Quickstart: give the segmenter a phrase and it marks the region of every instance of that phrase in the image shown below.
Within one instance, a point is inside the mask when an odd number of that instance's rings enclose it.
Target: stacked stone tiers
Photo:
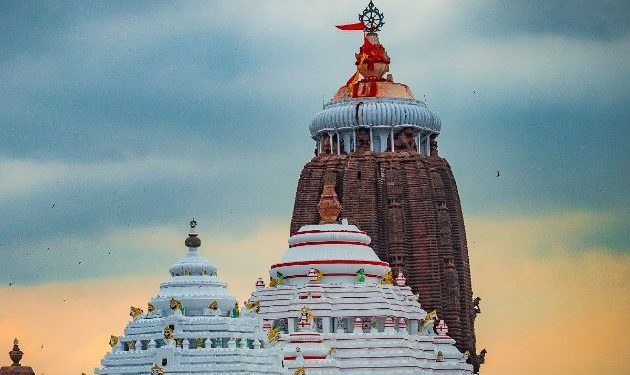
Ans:
[[[268,331],[274,328],[281,332],[277,346],[282,350],[285,366],[291,371],[304,367],[308,375],[349,374],[472,374],[472,366],[466,363],[466,357],[453,345],[455,341],[445,334],[436,334],[433,329],[433,320],[428,318],[410,287],[405,285],[403,277],[398,278],[399,285],[390,284],[391,278],[384,273],[376,278],[362,278],[357,275],[353,279],[327,274],[326,270],[318,268],[324,260],[331,258],[340,245],[363,234],[353,225],[342,224],[304,226],[289,240],[290,244],[299,243],[305,233],[334,233],[337,243],[319,245],[308,253],[302,253],[302,261],[311,267],[304,278],[293,278],[291,284],[283,283],[274,287],[267,287],[260,283],[250,299],[259,303],[259,315],[264,321],[264,326]],[[341,251],[345,260],[363,261],[373,251],[368,245],[362,252],[354,253]],[[357,265],[349,261],[342,272],[351,274],[357,271]],[[284,257],[293,256],[297,262],[301,256],[291,253],[294,249],[290,247]],[[303,321],[312,314],[312,324]],[[319,278],[312,278],[313,271],[317,271]]]
[[[421,303],[426,310],[437,310],[439,315],[450,326],[450,335],[455,339],[460,350],[475,353],[474,317],[469,261],[463,216],[455,179],[448,163],[433,150],[430,157],[413,152],[387,152],[383,153],[361,152],[338,155],[319,155],[306,164],[299,178],[291,225],[292,233],[298,231],[300,227],[317,223],[319,219],[317,206],[323,189],[324,177],[331,174],[336,176],[335,189],[343,209],[341,214],[367,233],[372,239],[372,247],[381,260],[388,262],[396,275],[399,270],[404,273],[413,292],[419,294]]]

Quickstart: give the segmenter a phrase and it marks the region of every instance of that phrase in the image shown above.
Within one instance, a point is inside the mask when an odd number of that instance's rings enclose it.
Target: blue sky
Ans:
[[[360,43],[360,34],[339,32],[332,25],[355,21],[356,13],[365,6],[364,1],[104,2],[7,1],[0,3],[0,211],[0,281],[33,284],[69,279],[154,272],[179,253],[147,247],[141,237],[167,228],[183,231],[190,216],[198,217],[207,232],[235,239],[267,222],[287,224],[300,168],[314,154],[307,127],[311,118],[353,71],[354,54]],[[627,224],[630,217],[626,188],[630,183],[628,141],[630,134],[630,63],[630,5],[623,1],[525,1],[507,6],[501,1],[464,2],[458,1],[378,1],[388,20],[380,38],[392,58],[394,79],[409,84],[419,99],[426,94],[431,108],[442,117],[443,128],[438,147],[454,168],[466,217],[532,215],[561,212],[605,213],[613,218],[575,238],[576,248],[600,245],[615,252],[628,250]],[[147,257],[155,257],[156,266],[146,266]]]

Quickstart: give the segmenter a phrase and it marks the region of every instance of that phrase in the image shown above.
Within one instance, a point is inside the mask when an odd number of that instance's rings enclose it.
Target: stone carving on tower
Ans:
[[[332,213],[326,216],[326,223],[336,222],[337,202],[343,207],[343,216],[355,223],[371,237],[374,250],[382,260],[390,262],[393,269],[404,273],[410,286],[425,308],[437,311],[449,327],[449,335],[455,339],[459,350],[471,352],[470,361],[476,363],[474,320],[475,316],[465,226],[456,182],[449,163],[437,153],[437,139],[443,124],[424,100],[417,100],[408,86],[395,81],[390,71],[391,58],[380,41],[378,32],[383,25],[383,14],[371,3],[361,15],[359,23],[339,26],[341,30],[364,30],[363,42],[355,56],[356,71],[312,120],[309,129],[316,146],[316,156],[303,167],[298,183],[290,231],[294,233],[302,226],[320,223],[320,195],[326,195]]]

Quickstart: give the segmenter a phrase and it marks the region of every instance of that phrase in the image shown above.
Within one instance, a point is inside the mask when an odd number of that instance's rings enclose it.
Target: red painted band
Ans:
[[[292,266],[309,265],[335,264],[348,265],[355,265],[359,264],[380,266],[389,267],[389,263],[380,261],[358,260],[314,260],[312,261],[306,261],[292,262],[282,263],[276,264],[271,266],[272,269],[282,267]]]
[[[347,276],[356,277],[356,274],[352,273],[327,273],[322,275],[324,276],[322,277],[335,276]],[[284,279],[299,278],[304,278],[309,277],[306,275],[288,275],[283,277]],[[381,276],[370,274],[365,274],[366,277],[371,277],[378,278]]]
[[[323,233],[351,233],[362,234],[366,234],[366,232],[364,231],[341,230],[340,230],[309,230],[305,231],[300,231],[294,232],[291,236],[304,234]]]
[[[347,245],[360,246],[369,247],[367,243],[355,241],[309,241],[307,242],[303,242],[294,244],[289,246],[289,248],[299,247],[304,246],[309,246],[330,245]]]
[[[289,341],[292,343],[321,343],[321,339],[320,341],[304,340],[298,340],[296,341]]]

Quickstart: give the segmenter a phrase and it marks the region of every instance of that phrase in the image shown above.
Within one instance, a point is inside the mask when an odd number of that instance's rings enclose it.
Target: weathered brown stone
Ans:
[[[321,154],[306,164],[299,179],[290,231],[295,232],[303,225],[319,223],[318,205],[324,186],[324,176],[332,174],[336,176],[335,190],[342,207],[342,216],[368,233],[372,239],[372,246],[380,258],[390,263],[395,272],[401,270],[407,278],[407,282],[420,297],[423,308],[428,311],[436,309],[449,326],[449,335],[455,339],[460,350],[475,353],[474,314],[467,245],[463,217],[456,184],[448,162],[437,155],[437,143],[433,136],[431,142],[431,156],[423,156],[412,151],[406,151],[414,146],[405,139],[403,134],[396,145],[406,145],[403,152],[374,153],[367,151],[338,155]]]

